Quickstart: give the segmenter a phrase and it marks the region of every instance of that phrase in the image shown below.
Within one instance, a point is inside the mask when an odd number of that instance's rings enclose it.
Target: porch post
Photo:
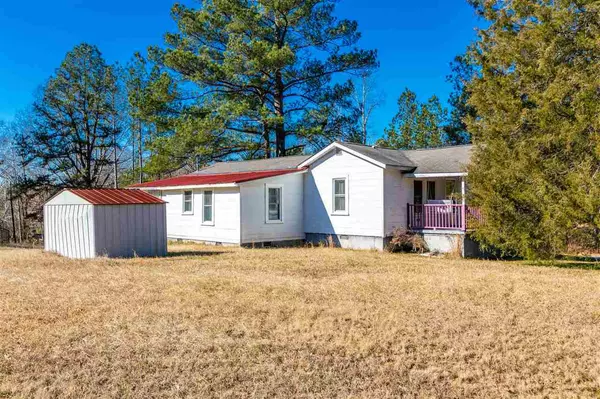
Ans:
[[[461,200],[462,204],[461,208],[462,218],[462,228],[465,232],[467,229],[466,220],[467,222],[466,213],[467,209],[466,208],[466,185],[464,177],[461,177]]]

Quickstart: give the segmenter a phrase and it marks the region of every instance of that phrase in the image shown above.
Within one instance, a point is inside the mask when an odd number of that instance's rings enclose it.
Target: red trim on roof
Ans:
[[[121,205],[144,204],[162,204],[166,202],[148,193],[141,190],[121,189],[66,189],[69,191],[94,205]]]
[[[300,172],[305,169],[286,169],[282,170],[274,170],[230,173],[216,174],[191,174],[150,182],[134,184],[130,187],[141,188],[150,188],[169,187],[184,186],[207,185],[224,184],[241,183],[271,177]]]

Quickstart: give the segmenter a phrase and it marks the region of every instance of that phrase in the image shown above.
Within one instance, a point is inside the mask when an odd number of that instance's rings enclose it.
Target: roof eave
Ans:
[[[406,172],[405,177],[412,178],[426,178],[449,177],[463,177],[468,175],[468,173],[466,172],[443,172],[421,173],[417,173],[411,172],[413,173],[407,173]]]
[[[207,188],[226,188],[237,187],[240,185],[237,183],[221,183],[219,184],[199,184],[187,185],[171,186],[135,187],[130,187],[127,189],[136,189],[148,191],[151,190],[179,190],[184,189]]]
[[[401,172],[406,173],[411,173],[415,171],[417,167],[413,166],[409,166],[395,165],[388,165],[388,168],[401,171]]]

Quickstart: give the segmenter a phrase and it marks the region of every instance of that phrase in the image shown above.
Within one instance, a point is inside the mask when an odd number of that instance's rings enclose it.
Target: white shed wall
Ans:
[[[384,232],[383,220],[384,210],[383,190],[384,178],[384,169],[344,151],[336,156],[333,151],[311,166],[305,178],[304,191],[304,224],[306,233],[312,233],[382,237]],[[332,179],[343,177],[348,177],[348,215],[332,215]]]
[[[86,204],[64,204],[64,197],[57,200],[57,206],[51,203],[44,205],[44,246],[46,251],[57,252],[55,253],[72,258],[92,258],[96,255],[94,241],[94,210],[92,205]]]
[[[240,184],[242,221],[241,226],[242,243],[247,244],[255,242],[295,240],[304,239],[303,212],[303,173],[294,173]],[[266,223],[266,184],[283,185],[282,195],[283,223]]]
[[[94,227],[96,254],[100,256],[118,257],[145,256],[165,256],[167,252],[166,221],[165,206],[161,204],[138,204],[134,205],[94,205]]]
[[[193,214],[183,214],[183,190],[163,190],[161,198],[167,202],[167,234],[169,238],[174,238],[201,241],[218,242],[236,244],[240,244],[240,194],[238,186],[229,188],[214,188],[214,216],[214,225],[202,225],[202,197],[204,189],[193,189]]]

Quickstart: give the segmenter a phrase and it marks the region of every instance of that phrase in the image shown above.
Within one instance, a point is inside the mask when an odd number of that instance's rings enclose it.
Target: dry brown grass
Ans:
[[[473,261],[320,248],[308,249],[246,249],[177,245],[171,248],[177,256],[159,259],[73,261],[32,249],[0,249],[0,397],[250,397],[415,397],[600,396],[600,271],[528,266],[520,263]]]

